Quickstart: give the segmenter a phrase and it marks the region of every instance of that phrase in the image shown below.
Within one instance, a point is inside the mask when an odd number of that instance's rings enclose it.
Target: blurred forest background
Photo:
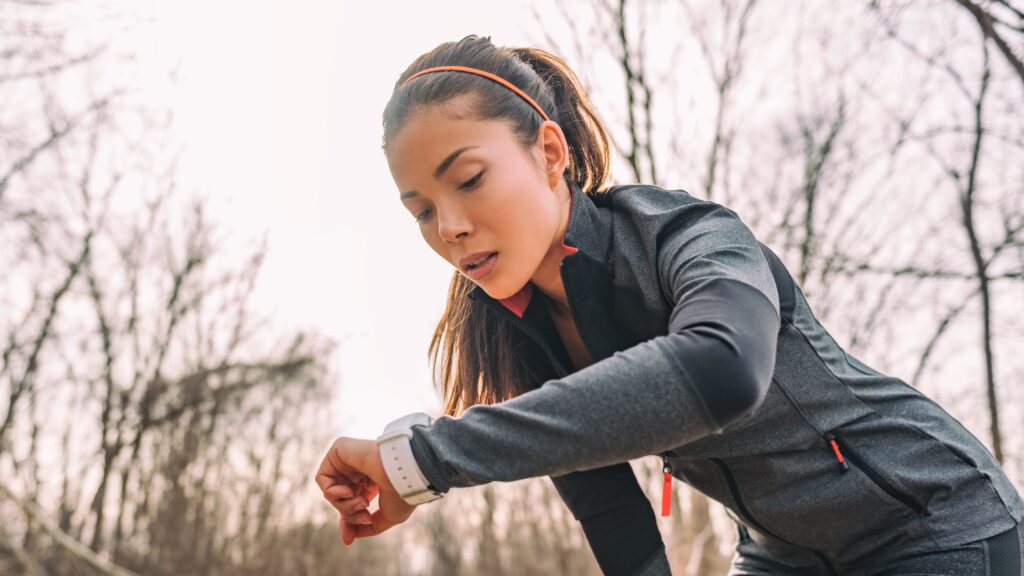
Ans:
[[[77,20],[63,1],[0,0],[0,438],[0,574],[352,574],[401,575],[600,574],[580,530],[546,478],[455,491],[389,533],[345,547],[339,541],[336,512],[320,499],[312,474],[331,438],[329,403],[337,378],[329,360],[340,344],[314,331],[276,331],[249,300],[268,246],[257,239],[245,255],[223,249],[226,232],[205,203],[175,186],[180,149],[164,136],[174,121],[174,103],[145,100],[121,71],[132,66],[132,55],[110,50],[110,42],[68,42]],[[998,458],[1019,490],[1024,482],[1024,3],[1006,0],[799,1],[727,0],[632,1],[537,2],[533,43],[563,56],[579,73],[614,136],[616,184],[640,181],[677,189],[730,206],[783,258],[828,331],[856,357],[915,386],[964,423]],[[676,481],[672,516],[660,521],[675,575],[725,574],[736,532],[721,506]],[[660,461],[651,457],[632,462],[654,505],[659,502]]]

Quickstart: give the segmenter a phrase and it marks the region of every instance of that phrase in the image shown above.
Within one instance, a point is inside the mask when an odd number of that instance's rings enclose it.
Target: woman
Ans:
[[[899,379],[881,374],[844,352],[818,321],[784,265],[728,207],[645,184],[602,188],[608,176],[607,135],[575,77],[562,60],[540,49],[496,47],[486,38],[471,36],[441,45],[418,59],[401,75],[384,113],[384,150],[402,201],[433,251],[456,267],[445,311],[429,349],[436,363],[440,356],[445,415],[435,421],[421,413],[394,421],[376,441],[339,437],[328,452],[315,478],[325,497],[341,514],[340,531],[344,544],[385,531],[452,488],[547,475],[580,524],[605,574],[668,575],[669,568],[655,516],[627,460],[660,454],[667,473],[722,503],[737,523],[738,538],[730,574],[887,575],[897,574],[1020,575],[1023,501],[987,448],[938,405]],[[371,514],[365,507],[379,495],[379,509]],[[661,502],[667,515],[669,489]]]

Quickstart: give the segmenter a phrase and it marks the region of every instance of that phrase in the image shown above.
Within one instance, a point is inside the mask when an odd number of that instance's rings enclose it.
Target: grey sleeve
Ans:
[[[667,334],[634,345],[562,378],[549,380],[540,387],[503,402],[470,407],[458,418],[443,416],[427,426],[413,426],[412,449],[424,475],[437,490],[543,476],[555,476],[614,464],[672,449],[720,430],[757,409],[766,394],[774,369],[777,335],[780,323],[778,298],[768,263],[752,233],[733,211],[721,206],[690,222],[667,222],[659,225],[657,249],[658,282],[673,305]]]

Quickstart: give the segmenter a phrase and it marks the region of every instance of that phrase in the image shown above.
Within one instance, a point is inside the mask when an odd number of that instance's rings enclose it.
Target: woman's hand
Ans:
[[[341,514],[339,530],[342,541],[347,547],[357,538],[375,536],[408,519],[416,507],[407,503],[400,497],[388,478],[380,458],[378,447],[375,441],[344,437],[339,437],[334,441],[320,465],[315,480],[325,497]],[[373,499],[379,495],[379,509],[371,514],[366,508]]]

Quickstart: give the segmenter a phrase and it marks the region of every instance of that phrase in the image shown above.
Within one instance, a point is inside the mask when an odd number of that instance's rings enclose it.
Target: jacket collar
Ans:
[[[577,183],[571,182],[569,186],[571,194],[569,220],[562,242],[562,248],[565,254],[565,261],[574,260],[580,252],[595,261],[605,263],[610,242],[611,228],[611,214],[606,210],[602,210],[595,202],[594,197],[585,193]],[[516,316],[522,318],[533,297],[534,285],[532,281],[528,281],[516,294],[503,299],[495,299],[490,296],[478,285],[468,293],[468,298],[488,304],[499,303]]]

